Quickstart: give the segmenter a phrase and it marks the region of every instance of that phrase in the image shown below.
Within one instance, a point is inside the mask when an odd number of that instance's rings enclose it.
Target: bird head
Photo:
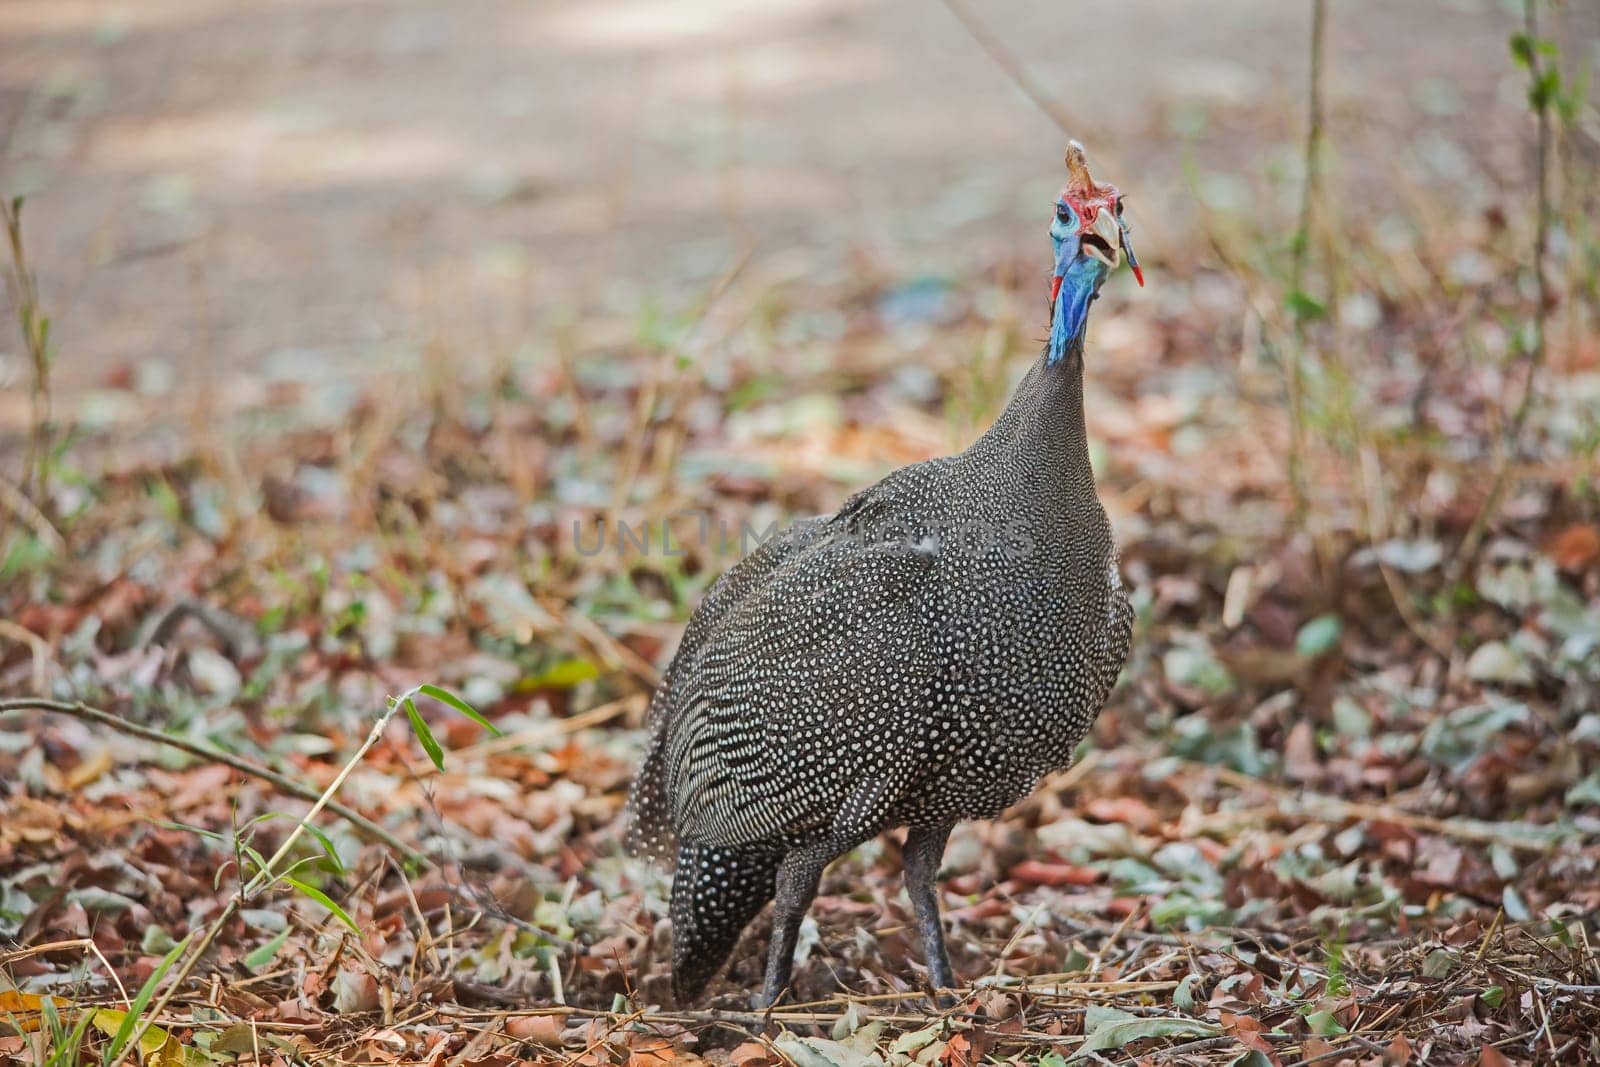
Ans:
[[[1054,274],[1051,291],[1052,327],[1047,358],[1052,364],[1063,357],[1070,346],[1082,340],[1089,304],[1096,298],[1103,282],[1125,256],[1141,287],[1144,277],[1131,248],[1128,225],[1123,218],[1123,197],[1114,185],[1093,181],[1081,143],[1070,141],[1065,156],[1069,179],[1057,198],[1050,233],[1054,251]]]

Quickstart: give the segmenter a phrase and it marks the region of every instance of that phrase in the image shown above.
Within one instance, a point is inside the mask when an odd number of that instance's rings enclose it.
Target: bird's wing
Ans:
[[[672,807],[667,799],[667,745],[678,726],[678,713],[683,706],[680,691],[685,664],[694,664],[710,633],[714,633],[728,614],[765,583],[774,571],[826,533],[833,515],[804,518],[775,536],[762,539],[749,554],[727,569],[708,589],[685,628],[677,649],[650,700],[650,743],[627,797],[627,834],[624,843],[631,852],[668,865],[677,854],[678,839],[672,823]]]
[[[673,734],[681,700],[675,699],[681,687],[676,684],[686,664],[695,662],[709,635],[715,632],[729,611],[745,601],[778,568],[824,534],[833,516],[827,515],[800,520],[776,536],[763,539],[752,552],[719,577],[706,592],[687,625],[679,647],[652,696],[648,717],[651,740],[629,794],[626,845],[631,852],[669,863],[677,852],[677,839],[666,791],[666,743]]]
[[[885,805],[928,764],[906,719],[928,711],[938,679],[937,539],[903,498],[908,480],[923,492],[941,470],[937,462],[897,474],[849,501],[842,510],[764,560],[760,573],[736,573],[677,655],[664,698],[660,752],[664,791],[677,837],[699,844],[744,845],[810,831],[831,822],[865,779],[882,780]],[[903,744],[892,749],[878,743],[899,737]]]

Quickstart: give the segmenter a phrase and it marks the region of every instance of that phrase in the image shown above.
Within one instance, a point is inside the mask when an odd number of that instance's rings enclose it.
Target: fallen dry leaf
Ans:
[[[1161,816],[1145,802],[1135,797],[1126,796],[1114,797],[1097,797],[1089,797],[1083,804],[1083,810],[1089,818],[1104,822],[1124,823],[1141,832],[1148,832],[1160,826],[1163,820]]]
[[[766,1044],[754,1041],[745,1041],[734,1047],[729,1053],[729,1062],[732,1067],[768,1067],[781,1061]]]
[[[563,1033],[566,1028],[566,1020],[564,1016],[549,1014],[537,1015],[514,1015],[507,1017],[505,1024],[506,1032],[514,1038],[551,1048],[560,1048],[563,1044]]]
[[[1007,874],[1016,881],[1032,885],[1057,886],[1082,886],[1091,885],[1101,880],[1102,874],[1096,870],[1064,863],[1054,863],[1029,859],[1015,864]]]
[[[1600,560],[1600,528],[1592,524],[1575,524],[1566,527],[1549,540],[1546,550],[1554,562],[1563,570],[1574,572],[1586,570]]]
[[[1476,1063],[1478,1067],[1511,1067],[1511,1062],[1497,1049],[1491,1045],[1484,1044],[1481,1048]]]

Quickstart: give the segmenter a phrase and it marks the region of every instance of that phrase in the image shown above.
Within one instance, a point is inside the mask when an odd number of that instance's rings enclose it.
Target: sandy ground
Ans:
[[[1044,245],[1045,207],[1057,184],[1061,136],[939,3],[911,0],[583,0],[275,0],[271,4],[211,0],[8,0],[0,6],[0,165],[7,190],[28,192],[27,233],[60,344],[59,382],[71,389],[130,375],[150,384],[197,375],[278,372],[412,360],[428,345],[447,345],[467,360],[497,357],[552,319],[691,291],[749,249],[775,271],[823,271],[853,252],[898,271],[957,269],[965,258]],[[1183,159],[1190,154],[1224,200],[1292,164],[1299,126],[1309,5],[1275,0],[1097,5],[1008,0],[973,5],[1072,115],[1136,201],[1144,257],[1152,262],[1191,228]],[[1516,19],[1495,2],[1335,3],[1329,41],[1334,134],[1361,151],[1410,151],[1435,124],[1470,125],[1473,113],[1519,93],[1504,45]]]

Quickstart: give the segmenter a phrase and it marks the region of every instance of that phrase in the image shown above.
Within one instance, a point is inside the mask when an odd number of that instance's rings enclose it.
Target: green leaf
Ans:
[[[1597,770],[1570,788],[1565,795],[1564,802],[1568,807],[1581,807],[1589,805],[1600,805],[1600,770]]]
[[[1191,972],[1182,979],[1174,992],[1174,1003],[1177,1008],[1187,1014],[1194,1014],[1197,1006],[1195,995],[1195,990],[1201,981],[1201,977],[1196,973]]]
[[[1328,313],[1325,304],[1299,289],[1288,293],[1285,298],[1285,305],[1297,321],[1308,322],[1323,318]]]
[[[569,659],[558,662],[539,674],[519,681],[516,686],[518,691],[526,692],[541,689],[567,689],[600,676],[600,667],[589,660],[579,659]]]
[[[253,972],[260,972],[271,963],[285,943],[292,928],[286,927],[271,939],[247,954],[243,959],[244,965]]]
[[[1523,704],[1501,701],[1461,707],[1434,720],[1423,732],[1420,744],[1421,753],[1430,760],[1459,772],[1472,763],[1501,734],[1531,720],[1531,711]]]
[[[893,1054],[901,1054],[912,1057],[917,1052],[930,1044],[939,1037],[943,1026],[942,1022],[902,1034],[894,1041],[889,1050]]]
[[[346,869],[333,843],[326,833],[313,825],[306,823],[304,829],[315,838],[321,846],[328,862],[333,871],[337,876],[342,877],[346,875]]]
[[[456,710],[483,727],[494,736],[503,736],[502,731],[463,699],[451,692],[440,687],[424,683],[420,688],[420,692],[441,702]]]
[[[1480,995],[1481,998],[1490,1009],[1497,1009],[1504,1000],[1506,990],[1502,986],[1497,985],[1486,988]]]
[[[213,841],[226,843],[227,838],[224,834],[201,827],[174,821],[158,820],[152,820],[152,824],[159,827],[193,833]]]
[[[249,844],[240,844],[239,849],[241,855],[250,859],[255,865],[255,870],[251,875],[251,879],[267,875],[267,863],[266,858],[259,851]]]
[[[131,1038],[141,1016],[148,1006],[161,982],[187,947],[193,936],[192,932],[172,947],[144,983],[127,1011],[123,1016],[111,1043],[104,1055],[103,1062],[109,1065],[118,1059]]]
[[[1560,95],[1561,79],[1558,71],[1552,69],[1542,72],[1530,87],[1528,94],[1530,104],[1535,111],[1542,112]]]
[[[1316,658],[1334,649],[1337,645],[1342,632],[1342,622],[1336,615],[1324,614],[1311,619],[1301,626],[1296,636],[1296,650],[1299,655],[1309,658]]]
[[[1085,1019],[1085,1040],[1071,1058],[1075,1061],[1091,1053],[1122,1048],[1137,1041],[1151,1038],[1174,1037],[1194,1038],[1214,1036],[1222,1032],[1218,1026],[1198,1020],[1172,1017],[1147,1017],[1137,1016],[1115,1009],[1095,1005],[1087,1008]]]
[[[308,822],[304,828],[320,845],[327,861],[334,873],[341,877],[345,876],[347,871],[334,845],[326,833]],[[276,819],[292,819],[293,817],[283,812],[266,812],[256,816],[240,827],[240,832],[251,829],[258,823]],[[255,850],[247,844],[242,846],[242,850],[256,862],[258,869],[265,868],[265,859]]]
[[[1531,66],[1534,53],[1533,38],[1525,32],[1517,32],[1510,37],[1508,43],[1513,61],[1519,66],[1525,68]]]
[[[1516,922],[1527,922],[1532,918],[1532,914],[1528,906],[1514,886],[1508,883],[1503,889],[1502,898],[1502,904],[1506,912],[1507,917]]]
[[[444,771],[443,750],[418,711],[412,699],[408,696],[404,701],[404,708],[414,730],[422,746],[432,762],[439,771]]]
[[[1202,643],[1175,645],[1166,650],[1162,658],[1162,669],[1167,678],[1180,685],[1199,689],[1213,696],[1227,695],[1236,688],[1235,681],[1224,665],[1216,658],[1209,645]]]
[[[292,886],[304,895],[326,909],[354,933],[360,936],[360,930],[344,909],[321,890],[305,882],[285,874],[281,880]]]
[[[1313,1033],[1319,1036],[1328,1036],[1347,1032],[1345,1028],[1339,1023],[1332,1013],[1325,1010],[1319,1010],[1308,1013],[1305,1017],[1306,1023]]]
[[[787,1059],[799,1067],[864,1067],[870,1061],[848,1043],[815,1037],[803,1038],[791,1031],[784,1031],[774,1039],[773,1044]]]
[[[1425,958],[1422,971],[1425,977],[1436,979],[1446,978],[1455,968],[1459,960],[1455,953],[1445,949],[1435,949]]]
[[[149,955],[168,952],[176,943],[168,931],[164,927],[153,925],[145,928],[140,943],[141,950]]]

